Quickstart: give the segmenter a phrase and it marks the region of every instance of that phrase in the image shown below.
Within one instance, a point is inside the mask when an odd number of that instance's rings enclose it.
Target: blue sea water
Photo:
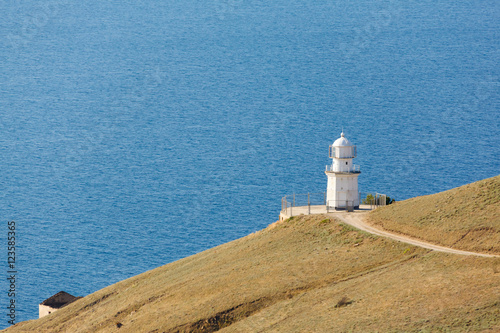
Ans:
[[[121,280],[256,231],[277,220],[281,196],[292,193],[319,192],[326,190],[325,165],[329,163],[328,148],[344,128],[347,137],[358,146],[357,164],[361,165],[360,190],[384,193],[399,200],[433,193],[500,174],[500,4],[497,0],[435,1],[374,0],[370,1],[257,0],[85,1],[51,0],[47,2],[5,0],[0,5],[2,16],[0,24],[0,206],[3,272],[7,276],[7,221],[16,220],[16,321],[32,319],[38,316],[38,303],[62,289],[74,295],[86,295]],[[0,327],[7,327],[8,285],[5,278],[0,285]]]

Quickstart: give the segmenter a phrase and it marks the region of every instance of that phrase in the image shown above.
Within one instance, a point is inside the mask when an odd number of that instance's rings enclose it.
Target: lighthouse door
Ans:
[[[345,191],[338,191],[337,194],[337,201],[335,204],[337,208],[345,208],[346,206],[347,195]]]

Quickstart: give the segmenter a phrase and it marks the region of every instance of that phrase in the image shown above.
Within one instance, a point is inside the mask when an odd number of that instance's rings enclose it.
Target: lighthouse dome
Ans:
[[[353,146],[350,141],[346,138],[345,137],[343,131],[341,134],[341,137],[336,140],[333,144],[334,147],[346,147]]]

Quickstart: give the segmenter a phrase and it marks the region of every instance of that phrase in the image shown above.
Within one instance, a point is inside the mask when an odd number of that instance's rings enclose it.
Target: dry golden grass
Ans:
[[[487,179],[437,194],[413,198],[375,210],[369,214],[369,222],[390,231],[407,235],[434,243],[463,250],[496,254],[500,254],[500,175],[492,178]]]
[[[262,231],[145,273],[121,282],[90,295],[44,318],[34,321],[19,324],[12,328],[12,332],[21,331],[74,332],[115,331],[117,322],[121,324],[120,332],[147,332],[157,330],[161,332],[190,331],[212,331],[246,317],[280,301],[295,297],[308,290],[312,290],[354,276],[365,274],[384,265],[406,260],[416,253],[423,253],[423,250],[413,248],[405,253],[406,246],[358,232],[325,216],[312,216],[294,219]]]
[[[459,257],[435,252],[424,255],[419,255],[408,261],[396,263],[355,278],[327,285],[308,291],[301,295],[269,306],[258,313],[222,330],[222,332],[411,332],[500,332],[500,273],[493,273],[494,259],[480,259],[468,257]],[[335,306],[345,296],[351,304],[341,307]]]
[[[358,231],[328,216],[317,215],[296,217],[281,223],[277,223],[262,231],[120,282],[81,299],[46,317],[12,326],[7,332],[211,332],[220,330],[225,332],[500,332],[500,259],[469,257],[433,252]],[[393,207],[405,207],[403,202]]]

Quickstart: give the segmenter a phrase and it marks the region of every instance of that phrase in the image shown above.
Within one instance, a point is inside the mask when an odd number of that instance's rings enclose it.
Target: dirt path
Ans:
[[[500,257],[500,255],[485,254],[454,249],[433,244],[403,235],[396,234],[376,228],[366,222],[365,219],[368,213],[361,213],[357,212],[353,213],[340,212],[338,213],[332,213],[329,215],[335,216],[347,224],[364,231],[372,234],[389,238],[402,242],[421,247],[432,250],[460,255],[464,255],[486,257],[492,258],[493,257]]]

